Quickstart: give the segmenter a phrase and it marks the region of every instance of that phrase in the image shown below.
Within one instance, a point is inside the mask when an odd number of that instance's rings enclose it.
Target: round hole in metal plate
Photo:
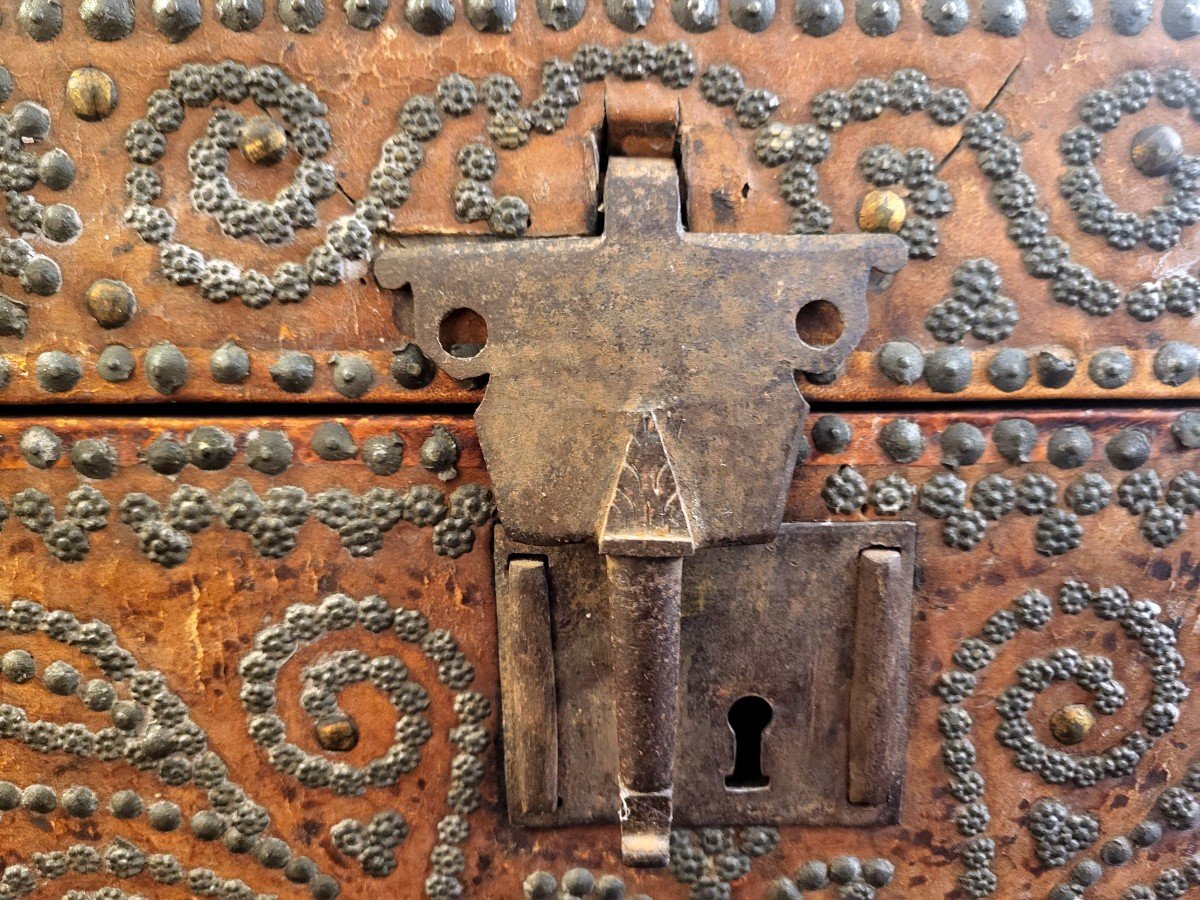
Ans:
[[[834,304],[824,299],[815,299],[802,306],[796,316],[796,330],[800,340],[811,347],[824,348],[834,344],[844,331],[844,324],[839,310]]]
[[[478,355],[487,343],[488,335],[487,325],[483,316],[476,311],[467,307],[461,307],[450,311],[439,323],[439,342],[447,354],[459,358],[472,358]]]

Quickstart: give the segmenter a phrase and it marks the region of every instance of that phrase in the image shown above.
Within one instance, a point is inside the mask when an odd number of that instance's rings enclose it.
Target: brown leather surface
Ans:
[[[259,555],[248,537],[216,522],[194,536],[189,560],[167,569],[140,553],[135,531],[119,521],[117,506],[127,493],[139,490],[162,502],[183,484],[204,488],[214,497],[237,478],[246,478],[261,496],[272,485],[300,485],[311,498],[326,489],[438,484],[412,456],[435,419],[383,418],[345,420],[356,441],[395,430],[408,442],[405,464],[395,476],[373,476],[358,459],[324,462],[308,449],[316,420],[284,418],[268,420],[61,420],[55,427],[69,448],[84,437],[103,437],[119,450],[120,467],[111,478],[91,482],[114,505],[105,527],[89,534],[90,550],[81,562],[52,558],[40,538],[11,515],[3,528],[5,607],[17,596],[108,623],[142,668],[159,670],[230,769],[230,776],[271,813],[269,830],[342,882],[344,897],[421,896],[437,820],[444,814],[451,750],[444,730],[454,722],[448,694],[419,650],[388,633],[373,636],[356,629],[328,636],[301,650],[279,674],[280,712],[292,741],[317,753],[308,716],[297,705],[301,666],[340,648],[398,655],[429,692],[432,735],[418,767],[391,789],[368,789],[362,798],[340,797],[277,773],[248,736],[238,668],[257,630],[281,619],[286,608],[342,592],[357,600],[376,592],[394,605],[419,609],[434,627],[449,628],[476,669],[472,686],[492,700],[482,808],[466,816],[471,828],[462,883],[468,896],[519,897],[521,880],[537,869],[561,875],[574,865],[621,875],[632,889],[658,897],[688,896],[669,872],[640,874],[620,867],[615,827],[519,830],[506,825],[497,757],[499,701],[488,529],[479,529],[474,551],[453,561],[432,553],[427,530],[403,521],[383,536],[382,548],[369,557],[354,558],[331,529],[311,518],[299,529],[296,549],[276,561]],[[733,883],[737,896],[763,896],[767,884],[808,861],[846,854],[886,857],[898,867],[895,882],[879,896],[944,897],[962,872],[936,721],[942,703],[931,691],[961,640],[977,633],[989,615],[1035,587],[1055,601],[1062,581],[1078,578],[1096,587],[1120,585],[1159,604],[1189,664],[1194,652],[1196,569],[1191,534],[1162,551],[1144,541],[1134,517],[1114,501],[1105,511],[1085,517],[1082,545],[1059,557],[1043,557],[1033,550],[1035,518],[1010,511],[971,552],[950,548],[940,539],[941,522],[913,507],[893,518],[917,521],[921,544],[911,667],[913,722],[900,824],[864,829],[784,828],[781,847],[752,862],[750,875]],[[1043,632],[1021,631],[986,670],[968,707],[998,850],[999,897],[1042,896],[1066,874],[1039,864],[1023,820],[1034,801],[1050,797],[1099,820],[1099,840],[1076,859],[1093,858],[1101,843],[1151,816],[1163,787],[1178,783],[1191,759],[1192,719],[1188,713],[1127,777],[1103,780],[1093,788],[1056,787],[1018,770],[990,733],[999,721],[990,701],[1013,681],[1017,664],[1063,647],[1110,657],[1129,702],[1072,751],[1099,752],[1134,730],[1150,691],[1149,664],[1116,623],[1058,612]],[[79,783],[95,788],[103,805],[120,788],[179,803],[186,816],[181,830],[164,835],[147,828],[146,817],[119,822],[104,807],[90,819],[12,811],[0,823],[0,856],[8,866],[80,841],[100,845],[124,835],[148,853],[162,851],[281,896],[303,896],[300,889],[250,860],[192,837],[186,818],[206,805],[197,786],[170,787],[127,763],[38,754],[14,740],[2,740],[3,778],[20,785],[41,782],[60,792]],[[1029,472],[1044,473],[1065,488],[1080,472],[1098,472],[1115,486],[1123,475],[1104,459],[1102,447],[1121,427],[1137,425],[1155,448],[1149,464],[1164,480],[1196,464],[1195,453],[1172,444],[1170,414],[1147,411],[1035,414],[1039,444],[1030,463],[1013,467],[990,447],[979,463],[957,470],[969,486],[991,473],[1017,480]],[[891,464],[876,442],[878,428],[891,418],[861,414],[846,417],[857,437],[841,454],[817,454],[797,471],[787,519],[848,521],[826,508],[819,495],[826,478],[851,465],[870,481],[898,471],[916,485],[938,471],[936,437],[950,420],[940,415],[915,416],[929,447],[916,465]],[[364,821],[383,808],[402,812],[411,828],[394,873],[378,882],[332,846],[328,829],[348,816]],[[184,438],[198,424],[215,424],[236,437],[237,457],[221,471],[202,471],[190,465],[175,477],[159,476],[137,461],[138,452],[162,435]],[[63,518],[65,495],[80,482],[65,462],[38,472],[18,457],[11,445],[32,420],[7,420],[0,493],[7,503],[30,484],[49,495]],[[362,737],[356,750],[324,755],[360,765],[386,747],[396,714],[379,692],[360,684],[346,689],[342,707],[358,721]],[[1126,881],[1148,882],[1196,848],[1196,834],[1169,831],[1160,844],[1125,869],[1108,869],[1097,895],[1115,897]],[[3,702],[24,706],[30,718],[104,726],[104,716],[53,696],[36,680],[19,686],[3,681]],[[255,428],[281,429],[298,450],[288,471],[270,478],[247,467],[244,446]],[[1083,425],[1097,442],[1092,461],[1075,471],[1047,464],[1044,447],[1055,427]],[[40,634],[22,635],[0,630],[0,649],[24,648],[35,654],[39,675],[52,659],[65,658],[88,678],[98,674],[95,661]],[[1058,682],[1038,698],[1029,717],[1037,737],[1053,747],[1046,720],[1061,703],[1086,701],[1081,689]],[[464,447],[457,485],[484,479],[468,422],[448,421]],[[177,895],[144,876],[113,882],[154,897]],[[42,889],[97,886],[99,876],[72,876]],[[999,414],[958,415],[990,435]]]
[[[160,276],[156,251],[123,223],[122,183],[129,161],[122,145],[125,128],[144,113],[146,98],[181,63],[223,60],[277,64],[327,102],[334,141],[329,155],[341,192],[318,206],[322,226],[351,211],[407,97],[431,91],[439,78],[457,70],[477,79],[496,71],[514,76],[528,99],[536,94],[538,67],[588,41],[616,47],[626,38],[593,3],[579,27],[556,35],[524,9],[510,35],[480,35],[460,20],[435,40],[416,35],[392,13],[384,30],[357,32],[333,8],[312,35],[287,34],[271,16],[253,33],[232,33],[211,19],[183,43],[171,45],[155,32],[141,9],[136,32],[121,43],[106,45],[88,39],[77,16],[67,14],[61,37],[41,46],[9,28],[0,37],[17,87],[12,99],[43,102],[54,118],[49,142],[76,158],[79,178],[61,197],[37,188],[36,196],[74,204],[84,217],[84,234],[67,247],[36,245],[61,263],[65,284],[53,298],[31,298],[29,335],[0,341],[15,370],[5,396],[11,401],[161,399],[145,380],[141,356],[157,342],[170,340],[185,351],[191,371],[177,399],[339,399],[325,366],[333,352],[358,351],[371,361],[377,382],[361,401],[470,399],[442,378],[421,392],[402,390],[388,376],[389,353],[409,336],[396,326],[392,300],[358,263],[341,287],[317,287],[304,303],[251,310],[234,300],[216,305]],[[1138,283],[1194,268],[1198,252],[1189,235],[1171,252],[1113,252],[1102,239],[1081,233],[1055,186],[1064,167],[1057,150],[1058,136],[1078,123],[1075,110],[1083,96],[1136,66],[1159,70],[1188,63],[1190,44],[1169,39],[1156,20],[1137,38],[1116,37],[1102,19],[1077,41],[1053,37],[1038,12],[1015,39],[986,33],[976,23],[955,37],[935,37],[913,8],[892,36],[871,39],[849,23],[827,39],[802,34],[782,8],[771,28],[754,36],[730,27],[688,36],[661,10],[642,35],[651,41],[686,40],[701,68],[728,61],[743,70],[747,86],[764,86],[780,95],[779,122],[809,121],[809,101],[821,91],[911,66],[926,72],[935,84],[964,88],[976,109],[990,108],[1006,117],[1057,233],[1066,239],[1075,258],[1127,291]],[[886,113],[879,120],[852,124],[837,134],[821,175],[820,197],[833,209],[835,231],[854,230],[855,208],[867,186],[854,167],[861,149],[878,143],[929,148],[942,163],[939,175],[952,187],[956,209],[940,221],[941,247],[933,260],[913,260],[890,290],[876,298],[864,355],[891,339],[909,339],[928,351],[939,346],[920,324],[933,304],[948,294],[951,273],[962,260],[986,255],[1000,267],[1004,294],[1017,300],[1021,319],[1004,346],[1065,348],[1082,359],[1111,344],[1147,351],[1195,332],[1189,320],[1171,316],[1143,325],[1121,311],[1099,319],[1052,302],[1047,283],[1027,276],[970,151],[960,144],[961,127],[937,127],[923,114]],[[679,91],[642,83],[648,95],[679,103],[689,227],[699,230],[783,232],[788,216],[777,192],[778,172],[753,161],[753,131],[736,126],[729,110],[704,103],[696,84]],[[591,228],[598,200],[596,139],[605,112],[605,85],[587,84],[563,131],[501,154],[495,192],[525,196],[532,211],[531,236],[578,234]],[[280,248],[226,237],[186,201],[185,151],[212,111],[194,108],[168,143],[161,169],[180,240],[268,273],[283,260],[302,261],[321,230],[304,231]],[[395,213],[394,230],[402,234],[481,233],[486,227],[457,220],[451,200],[457,147],[484,134],[485,112],[448,120],[413,181],[412,198]],[[1162,185],[1133,171],[1126,148],[1134,130],[1157,121],[1175,125],[1195,153],[1186,110],[1168,110],[1157,104],[1106,134],[1099,166],[1109,193],[1121,206],[1143,211],[1162,199]],[[100,122],[81,122],[67,110],[62,90],[69,72],[83,64],[105,67],[116,79],[121,101],[112,116]],[[86,314],[81,295],[98,276],[124,279],[138,295],[138,311],[128,325],[107,332]],[[929,398],[924,382],[905,389],[880,376],[866,355],[821,396]],[[38,352],[55,349],[80,356],[84,379],[65,395],[48,394],[31,375]],[[293,397],[276,388],[265,371],[281,350],[313,353],[318,375],[311,390]],[[207,354],[229,339],[253,351],[252,375],[243,386],[218,386],[208,375]],[[244,196],[267,198],[287,182],[295,157],[274,168],[253,167],[234,152],[230,173]],[[140,369],[124,384],[107,384],[93,371],[98,352],[113,341],[133,349]],[[1108,396],[1195,396],[1196,381],[1170,389],[1150,377],[1133,381]],[[1021,398],[1094,396],[1100,391],[1081,373],[1064,390],[1042,390],[1032,378]],[[1003,395],[983,382],[961,396],[997,400]],[[980,373],[990,355],[987,346],[968,337]]]
[[[1144,431],[1162,490],[1200,464],[1170,430],[1186,402],[1200,396],[1200,379],[1172,388],[1153,374],[1154,356],[1166,341],[1199,342],[1195,319],[1169,315],[1141,324],[1124,311],[1096,318],[1052,301],[1048,283],[1028,276],[961,129],[894,112],[837,132],[819,184],[836,232],[854,231],[858,202],[868,186],[855,167],[861,151],[876,144],[930,149],[955,197],[934,260],[912,259],[887,291],[872,296],[869,334],[835,382],[800,386],[816,404],[808,434],[823,413],[842,412],[854,436],[838,454],[815,448],[793,483],[786,518],[797,521],[914,520],[920,532],[910,681],[913,716],[900,823],[868,829],[784,827],[779,835],[684,832],[706,881],[683,884],[684,868],[640,873],[621,866],[616,827],[511,828],[504,805],[490,524],[472,526],[473,550],[451,559],[428,523],[396,522],[373,545],[370,523],[339,531],[310,511],[292,530],[273,522],[263,539],[215,519],[191,537],[186,559],[167,567],[147,554],[162,549],[121,519],[120,501],[140,491],[162,504],[188,484],[217,497],[243,477],[261,498],[280,485],[302,488],[310,501],[325,490],[430,487],[449,499],[464,484],[489,484],[468,405],[480,398],[443,374],[423,390],[401,388],[388,373],[394,352],[412,337],[403,299],[379,288],[364,260],[339,287],[317,287],[303,303],[250,309],[236,298],[216,305],[162,277],[157,251],[124,223],[125,131],[179,65],[220,60],[276,64],[328,104],[338,192],[318,206],[320,226],[279,247],[228,238],[189,201],[185,158],[212,110],[191,108],[160,164],[180,240],[264,272],[303,258],[333,220],[352,211],[408,96],[433,92],[442,75],[509,73],[532,100],[541,63],[590,42],[616,48],[628,38],[593,0],[576,28],[553,33],[522,0],[511,34],[479,34],[463,17],[438,37],[417,35],[394,3],[377,30],[355,31],[334,2],[311,35],[285,31],[273,6],[252,33],[226,30],[207,4],[199,30],[175,45],[155,31],[150,3],[138,4],[134,34],[113,44],[90,39],[72,2],[58,39],[38,45],[21,30],[15,3],[3,10],[0,57],[17,85],[3,112],[24,99],[44,104],[53,120],[49,137],[26,150],[65,149],[79,171],[67,192],[31,191],[42,203],[67,202],[81,213],[85,232],[65,246],[29,239],[62,267],[63,287],[51,297],[26,296],[14,276],[0,275],[0,291],[29,306],[29,333],[0,337],[0,355],[11,365],[0,424],[0,610],[22,598],[108,624],[142,670],[158,670],[240,786],[270,814],[268,831],[339,882],[342,897],[422,897],[453,781],[454,694],[419,645],[354,627],[303,646],[279,674],[280,712],[290,739],[309,752],[360,766],[387,750],[398,713],[381,692],[355,682],[341,696],[362,735],[350,752],[322,751],[300,701],[302,668],[342,649],[397,656],[429,694],[431,735],[414,770],[350,798],[278,771],[248,733],[239,669],[257,634],[294,607],[343,593],[357,601],[375,594],[450,631],[475,672],[470,687],[490,700],[479,809],[465,814],[463,896],[517,898],[528,875],[585,867],[655,898],[761,897],[812,860],[887,858],[897,873],[879,897],[959,897],[966,869],[938,722],[945,705],[934,689],[961,644],[1028,590],[1041,590],[1056,606],[1048,626],[1020,628],[981,672],[967,709],[996,850],[996,897],[1045,897],[1105,844],[1147,822],[1167,821],[1159,801],[1186,778],[1198,738],[1193,700],[1182,699],[1180,720],[1129,773],[1076,788],[1019,769],[997,738],[996,696],[1017,681],[1019,664],[1067,647],[1110,658],[1129,699],[1075,748],[1056,745],[1047,723],[1059,706],[1091,700],[1073,681],[1050,684],[1027,715],[1036,738],[1050,748],[1098,754],[1142,727],[1156,663],[1114,622],[1058,609],[1059,587],[1072,579],[1154,600],[1187,665],[1179,680],[1195,687],[1197,546],[1187,487],[1149,504],[1162,513],[1130,512],[1117,501],[1123,478],[1105,452],[1124,427]],[[1117,36],[1104,3],[1081,38],[1054,37],[1038,4],[1018,37],[985,33],[976,10],[962,35],[935,37],[913,1],[893,36],[866,37],[853,19],[824,39],[803,34],[785,3],[760,35],[723,23],[709,34],[687,35],[661,3],[640,38],[688,43],[700,67],[729,62],[781,99],[775,121],[808,123],[814,95],[913,66],[1005,117],[1056,232],[1069,243],[1073,256],[1122,289],[1189,271],[1200,261],[1194,226],[1173,250],[1118,252],[1080,230],[1055,184],[1065,168],[1057,148],[1084,95],[1132,69],[1196,68],[1196,42],[1168,38],[1158,14],[1138,37]],[[664,133],[677,105],[688,227],[696,231],[784,232],[789,225],[775,170],[754,161],[754,132],[703,99],[698,83],[676,92],[652,80],[627,83],[586,84],[564,130],[500,155],[494,191],[527,199],[533,239],[588,233],[602,223],[602,176],[612,147],[662,155],[668,148],[636,130],[642,120]],[[40,678],[51,661],[63,658],[89,679],[101,673],[91,656],[41,634],[20,634],[9,614],[0,649],[32,652],[38,676],[21,685],[0,674],[0,780],[54,789],[59,809],[0,811],[0,867],[55,867],[45,853],[121,839],[284,898],[311,896],[273,869],[195,836],[189,820],[210,800],[197,784],[172,786],[126,762],[39,752],[5,732],[18,705],[33,719],[106,728],[107,716],[47,692]],[[953,395],[895,383],[879,369],[877,353],[887,341],[910,340],[926,352],[942,347],[922,324],[962,261],[991,258],[1020,314],[1012,336],[994,347],[967,336],[975,367],[969,386]],[[986,476],[1046,475],[1056,484],[1058,520],[1012,510],[981,526],[969,551],[949,545],[946,523],[919,507],[919,488],[941,473],[942,432],[960,420],[979,426],[986,441],[980,460],[957,470],[968,494]],[[455,157],[462,144],[487,139],[487,114],[476,110],[435,137],[385,243],[487,235],[488,227],[454,215]],[[1159,121],[1177,128],[1189,153],[1198,154],[1195,114],[1156,105],[1106,134],[1099,170],[1119,205],[1143,212],[1162,200],[1163,186],[1134,172],[1127,149],[1136,129]],[[1087,896],[1119,899],[1129,885],[1149,886],[1200,848],[1193,822],[1172,829],[1125,867],[1108,866]],[[376,381],[343,419],[358,450],[348,460],[325,459],[312,444],[330,409],[303,405],[349,401],[333,384],[334,354],[367,359]],[[1073,356],[1080,368],[1067,387],[1002,391],[987,381],[987,362],[1004,348]],[[157,474],[143,460],[156,437],[183,442],[201,424],[232,434],[237,452],[228,466]],[[333,826],[389,811],[405,816],[410,834],[374,859],[396,868],[378,879],[334,842]],[[1029,815],[1043,799],[1095,821],[1095,840],[1057,867],[1039,858]],[[69,73],[80,66],[98,66],[117,81],[117,111],[99,123],[77,120],[63,95]],[[130,878],[103,871],[45,880],[33,897],[114,885],[149,898],[192,895],[187,885],[155,882],[149,868]],[[1071,530],[1063,494],[1086,472],[1102,475],[1113,493],[1103,511],[1074,515],[1078,546],[1047,556],[1045,541]],[[138,308],[128,325],[106,331],[86,311],[83,292],[99,277],[127,281]],[[167,834],[108,812],[118,790],[179,804],[183,825]],[[168,398],[146,381],[146,352],[167,340],[188,359],[187,382]],[[244,196],[266,199],[290,180],[295,154],[276,168],[253,167],[233,151],[230,173]],[[444,483],[420,464],[420,447],[441,423],[461,442],[457,476]],[[248,466],[247,446],[260,431],[284,432],[295,454],[284,472],[271,476]],[[1036,423],[1038,439],[1027,464],[1009,462],[992,440],[998,422],[1020,415]],[[53,502],[60,558],[17,513],[16,495],[32,487]],[[1122,388],[1104,389],[1086,373],[1094,352],[1114,345],[1130,352],[1135,374]],[[919,424],[926,446],[911,462],[896,463],[879,443],[883,426],[903,417]],[[82,361],[82,380],[64,393],[38,385],[36,359],[60,350]],[[240,385],[219,385],[208,372],[211,353],[229,340],[250,352],[251,376]],[[317,377],[303,393],[285,393],[267,371],[288,350],[312,355]],[[110,502],[103,527],[79,537],[66,497],[86,483]],[[64,442],[62,459],[43,470],[21,458],[20,439],[32,425],[50,427]],[[1085,464],[1068,470],[1051,461],[1050,435],[1082,425],[1095,443]],[[404,440],[403,465],[392,475],[374,475],[362,462],[366,439],[396,433]],[[109,478],[73,467],[69,451],[90,437],[108,442],[118,461]],[[101,349],[123,343],[138,361],[131,380],[109,384],[95,370]],[[203,401],[197,419],[86,408],[83,404],[157,403]],[[915,493],[899,515],[884,516],[869,489],[895,474]],[[848,513],[836,512],[821,493],[850,466],[864,479]],[[79,784],[95,790],[100,809],[79,819],[63,812],[64,791]],[[178,552],[179,529],[159,541]],[[838,896],[834,885],[804,895]]]

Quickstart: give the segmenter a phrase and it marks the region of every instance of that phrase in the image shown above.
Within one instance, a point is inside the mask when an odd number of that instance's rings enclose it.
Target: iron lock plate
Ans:
[[[907,692],[916,528],[912,523],[786,523],[772,543],[709,549],[685,561],[683,577],[678,735],[674,766],[675,820],[684,825],[793,824],[861,826],[895,821],[900,803],[907,728]],[[618,821],[617,738],[604,558],[590,544],[538,547],[513,542],[497,527],[494,551],[509,815],[515,825],[550,826]],[[761,737],[761,768],[769,783],[752,788],[729,787],[725,781],[734,769],[734,736],[728,716],[733,703],[747,695],[768,701],[772,717]]]
[[[587,541],[604,555],[609,693],[617,733],[602,767],[616,761],[616,779],[603,782],[620,800],[587,807],[591,814],[618,807],[623,861],[632,866],[665,866],[673,813],[680,668],[679,645],[683,560],[706,548],[769,541],[778,534],[808,406],[797,389],[796,372],[825,373],[839,366],[867,330],[867,292],[906,262],[904,243],[893,235],[739,235],[687,232],[682,223],[680,174],[671,160],[615,157],[605,173],[603,235],[532,242],[416,245],[400,242],[377,259],[375,273],[382,287],[411,294],[418,340],[433,360],[455,378],[490,378],[475,420],[504,525],[515,539],[546,547]],[[537,673],[511,686],[528,723],[554,717],[548,688],[558,676],[544,667],[553,631],[546,611],[548,579],[535,554],[515,567],[524,630],[501,638],[501,667]],[[558,802],[550,795],[551,735],[541,726],[509,735],[505,740],[524,751],[509,778],[519,814],[552,813]],[[459,315],[474,319],[477,340],[454,342]],[[812,314],[836,329],[807,327]],[[533,640],[535,624],[545,631],[544,641]],[[588,634],[581,650],[596,653]]]

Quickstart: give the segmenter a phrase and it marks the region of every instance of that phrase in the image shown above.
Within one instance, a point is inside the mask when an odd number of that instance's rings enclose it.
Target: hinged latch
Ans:
[[[866,295],[874,273],[897,271],[907,259],[904,243],[892,235],[801,236],[688,233],[682,228],[679,177],[672,160],[615,157],[609,161],[604,188],[604,231],[599,237],[448,243],[387,249],[374,264],[384,288],[413,290],[418,343],[441,368],[459,380],[491,376],[475,421],[508,538],[538,548],[585,542],[603,554],[612,697],[616,728],[615,769],[624,858],[633,865],[665,865],[674,803],[674,769],[680,722],[680,623],[685,557],[699,561],[705,548],[770,542],[778,534],[808,406],[796,387],[795,372],[823,373],[835,369],[861,340],[867,325]],[[438,339],[443,321],[465,307],[484,319],[488,337],[473,357],[453,352]],[[840,333],[820,344],[805,340],[796,327],[816,303],[840,323]]]

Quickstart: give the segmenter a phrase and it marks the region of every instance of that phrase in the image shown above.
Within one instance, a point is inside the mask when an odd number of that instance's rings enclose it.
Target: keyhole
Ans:
[[[725,779],[726,789],[735,790],[760,789],[768,786],[770,779],[762,770],[762,745],[763,735],[773,716],[773,709],[768,701],[756,695],[748,695],[740,698],[731,705],[727,717],[734,739],[734,769]]]

